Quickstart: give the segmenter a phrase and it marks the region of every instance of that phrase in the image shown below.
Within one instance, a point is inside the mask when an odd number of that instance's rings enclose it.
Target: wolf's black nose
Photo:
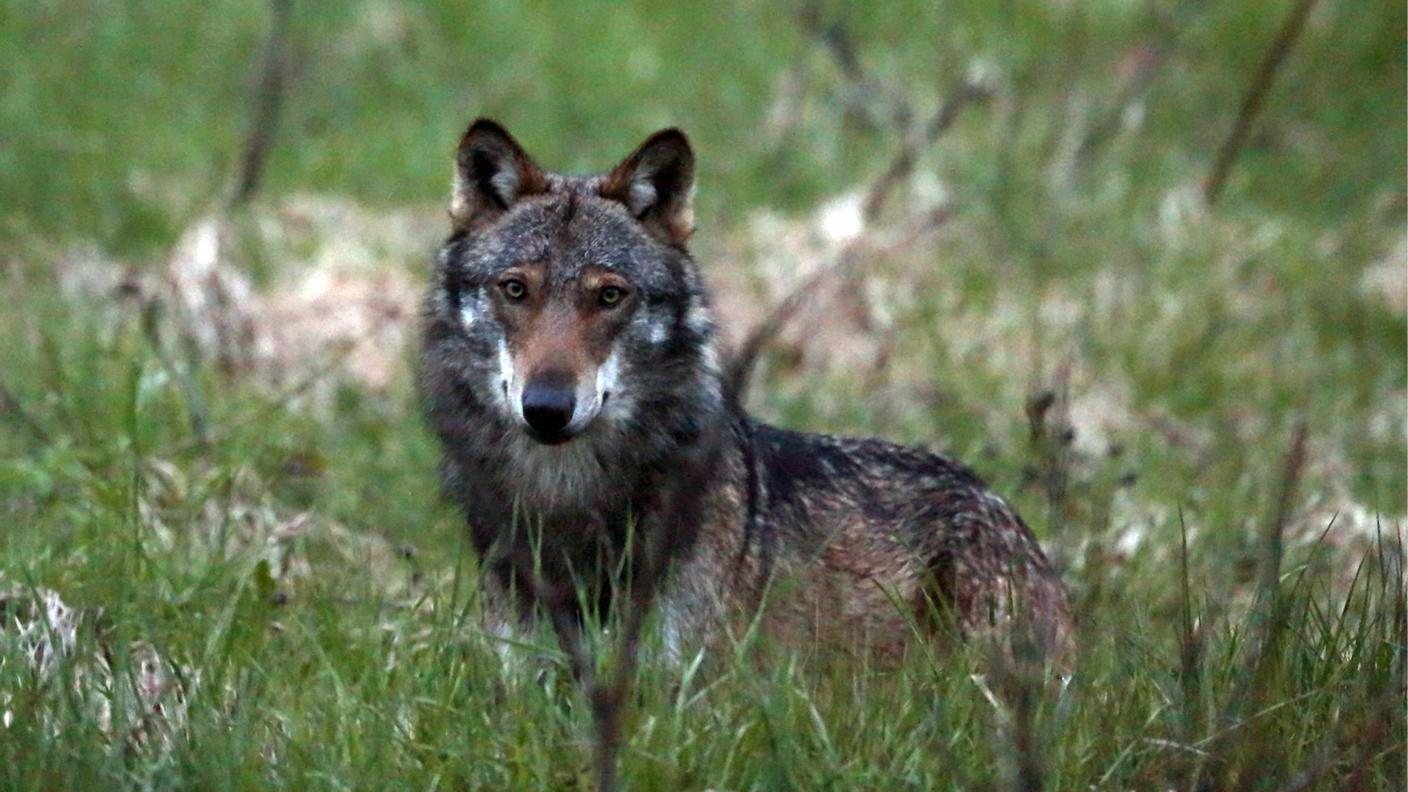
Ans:
[[[565,387],[537,384],[529,384],[524,391],[522,399],[523,416],[531,428],[542,438],[556,438],[571,421],[575,405],[574,390]]]

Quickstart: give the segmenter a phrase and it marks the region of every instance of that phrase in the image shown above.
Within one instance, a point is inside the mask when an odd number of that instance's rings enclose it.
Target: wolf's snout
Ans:
[[[568,437],[563,433],[573,419],[575,407],[575,395],[570,383],[538,382],[529,384],[524,390],[522,398],[522,413],[525,421],[538,438],[546,442],[562,441]]]

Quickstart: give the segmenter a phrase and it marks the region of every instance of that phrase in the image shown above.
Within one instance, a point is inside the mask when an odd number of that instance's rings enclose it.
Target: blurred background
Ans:
[[[1206,185],[1268,57],[1303,4],[1210,2],[778,4],[593,3],[518,5],[367,0],[363,2],[86,3],[51,0],[1,5],[0,239],[10,300],[3,377],[20,402],[42,405],[57,397],[39,372],[91,323],[150,307],[187,309],[164,353],[207,403],[261,366],[294,381],[320,367],[406,409],[405,432],[421,431],[406,393],[417,300],[443,221],[453,143],[472,116],[503,121],[548,168],[581,173],[607,168],[656,127],[683,126],[698,148],[700,222],[694,250],[718,290],[723,329],[735,340],[821,269],[846,270],[803,289],[814,296],[766,352],[752,403],[769,417],[838,430],[879,431],[991,458],[989,474],[1030,465],[1011,444],[1028,429],[1027,400],[1046,391],[1075,410],[1075,449],[1107,453],[1112,445],[1173,458],[1175,478],[1148,483],[1174,499],[1196,485],[1234,481],[1274,457],[1294,414],[1310,416],[1334,485],[1368,511],[1404,512],[1404,11],[1398,2],[1313,3],[1272,73],[1213,203]],[[211,382],[182,334],[224,363]],[[322,360],[338,342],[359,345],[347,361]],[[224,246],[199,248],[213,217]],[[212,276],[246,297],[210,295]]]
[[[1403,525],[1408,422],[1408,246],[1405,242],[1405,7],[1399,0],[1012,0],[1000,3],[598,2],[0,0],[0,579],[43,582],[79,603],[128,603],[145,636],[172,644],[229,627],[222,604],[251,586],[297,600],[420,601],[464,563],[460,519],[438,502],[435,453],[414,389],[417,307],[445,221],[452,149],[472,117],[496,117],[549,170],[605,170],[660,126],[686,129],[698,155],[698,230],[691,247],[716,291],[721,328],[733,347],[753,340],[761,352],[745,399],[761,417],[799,429],[886,436],[959,456],[1015,501],[1064,570],[1087,624],[1117,619],[1128,602],[1155,622],[1177,617],[1177,559],[1185,533],[1209,603],[1239,602],[1256,584],[1268,519],[1284,529],[1287,552],[1316,544],[1330,590],[1347,591],[1362,553]]]

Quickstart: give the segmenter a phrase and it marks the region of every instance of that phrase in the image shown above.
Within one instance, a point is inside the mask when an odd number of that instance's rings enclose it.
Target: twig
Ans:
[[[819,2],[809,2],[802,7],[798,15],[799,24],[805,32],[814,37],[836,64],[843,77],[848,81],[850,89],[843,98],[850,104],[860,106],[870,123],[882,126],[885,120],[902,127],[908,126],[913,115],[912,107],[904,98],[890,91],[883,83],[867,73],[861,62],[853,34],[842,20],[825,24]]]
[[[1287,707],[1292,706],[1327,691],[1328,685],[1309,690],[1267,706],[1246,717],[1240,719],[1210,735],[1192,743],[1191,748],[1206,749],[1209,755],[1213,755],[1213,749],[1219,741],[1251,725],[1260,723],[1263,719]]]
[[[1291,445],[1283,461],[1280,493],[1272,519],[1266,526],[1263,535],[1262,569],[1258,585],[1258,599],[1264,603],[1273,602],[1279,582],[1283,549],[1285,527],[1289,521],[1305,460],[1305,450],[1308,434],[1306,419],[1300,418],[1293,428]]]
[[[259,80],[251,101],[251,117],[242,150],[240,171],[227,208],[233,210],[247,203],[259,188],[283,104],[289,66],[287,29],[292,0],[271,0],[271,20],[259,68]]]
[[[52,437],[44,427],[28,412],[2,379],[0,379],[0,416],[12,416],[41,443],[46,445],[51,443]]]
[[[1204,636],[1200,625],[1194,622],[1189,565],[1187,528],[1181,504],[1178,509],[1181,543],[1181,622],[1179,634],[1180,654],[1179,679],[1183,700],[1183,740],[1191,741],[1202,723],[1202,660],[1204,648]]]
[[[868,222],[874,220],[893,191],[912,171],[923,150],[933,145],[955,122],[960,114],[968,105],[991,98],[991,90],[986,86],[972,80],[965,79],[958,83],[937,111],[924,126],[908,136],[886,170],[870,189],[863,205],[863,217]]]
[[[844,76],[858,84],[870,82],[859,60],[859,56],[852,35],[842,22],[835,22],[828,25],[822,21],[822,12],[817,2],[811,2],[804,5],[800,11],[798,18],[804,30],[816,37],[836,62]]]
[[[763,350],[778,337],[788,324],[824,285],[835,279],[844,279],[858,270],[865,262],[882,258],[908,246],[920,237],[946,224],[953,214],[952,204],[944,204],[930,212],[898,239],[878,250],[873,248],[866,236],[860,237],[842,249],[835,259],[801,282],[752,327],[732,358],[725,374],[725,391],[741,403],[753,369]]]
[[[209,447],[209,412],[195,379],[188,367],[178,366],[168,353],[161,337],[159,321],[162,303],[159,298],[153,297],[144,301],[141,306],[141,324],[144,335],[157,360],[179,387],[186,402],[195,445],[202,448]]]
[[[735,399],[742,401],[753,369],[763,349],[774,340],[821,287],[836,278],[849,277],[863,262],[866,236],[862,235],[841,250],[833,260],[797,286],[773,307],[766,316],[752,327],[727,366],[724,389]],[[965,107],[991,97],[990,89],[971,78],[958,83],[933,116],[921,127],[907,133],[895,157],[868,191],[862,205],[862,217],[867,224],[874,220],[893,191],[912,171],[923,149],[934,144],[954,123]],[[800,25],[823,44],[847,79],[866,92],[889,96],[881,84],[866,74],[860,62],[853,39],[843,23],[824,24],[819,2],[804,4],[799,16]],[[914,238],[945,223],[952,216],[952,205],[945,204],[930,212],[908,236],[888,249],[893,250],[911,242]],[[897,123],[907,127],[912,111],[903,99],[895,98],[893,116]]]
[[[1072,362],[1068,359],[1057,366],[1052,387],[1033,394],[1028,400],[1026,407],[1032,450],[1038,466],[1032,474],[1046,495],[1049,528],[1053,535],[1059,535],[1067,526],[1069,514],[1070,446],[1075,436],[1069,417],[1069,382]]]
[[[1279,595],[1285,530],[1290,518],[1304,465],[1308,431],[1305,418],[1297,420],[1292,432],[1292,440],[1282,464],[1281,487],[1273,516],[1263,529],[1261,540],[1261,566],[1255,597],[1255,606],[1260,614],[1260,630],[1247,663],[1246,694],[1255,704],[1260,702],[1260,688],[1271,663],[1277,656],[1276,647],[1286,626],[1288,605],[1287,598]]]
[[[1220,196],[1231,169],[1244,146],[1248,132],[1270,89],[1279,70],[1300,34],[1309,15],[1318,0],[1296,0],[1296,4],[1285,19],[1276,37],[1267,51],[1244,97],[1234,126],[1220,149],[1214,166],[1204,184],[1204,198],[1209,206],[1214,205]]]
[[[847,277],[860,267],[864,260],[881,256],[864,250],[868,238],[864,234],[842,249],[835,259],[798,285],[772,308],[770,312],[751,329],[730,362],[725,378],[726,390],[741,402],[753,369],[763,349],[774,340],[822,286],[836,278]],[[954,89],[933,116],[919,129],[907,136],[890,164],[868,190],[862,205],[862,217],[867,224],[873,221],[892,192],[912,171],[923,149],[933,145],[954,123],[965,108],[990,97],[991,91],[976,81],[963,79]],[[915,238],[944,224],[952,215],[952,205],[944,204],[928,214],[898,242],[888,246],[886,252],[898,249],[912,242]]]
[[[1155,8],[1149,37],[1132,52],[1134,57],[1133,68],[1119,89],[1113,102],[1108,105],[1099,119],[1087,129],[1075,152],[1075,163],[1078,168],[1086,167],[1102,149],[1115,138],[1123,125],[1126,112],[1134,103],[1147,94],[1155,80],[1164,70],[1177,46],[1180,32],[1189,26],[1192,16],[1202,13],[1205,0],[1188,0],[1170,9],[1167,17]]]
[[[1224,712],[1235,719],[1237,713],[1263,702],[1263,686],[1275,660],[1279,657],[1276,647],[1285,629],[1289,607],[1286,597],[1278,596],[1285,528],[1290,518],[1304,465],[1308,428],[1302,417],[1293,427],[1291,443],[1282,463],[1281,486],[1275,510],[1263,529],[1261,539],[1261,567],[1254,601],[1259,617],[1258,629],[1246,660],[1241,681],[1230,697]],[[1197,744],[1216,745],[1228,732],[1252,722],[1274,707],[1238,722],[1235,726],[1204,739]],[[1191,788],[1198,788],[1202,770],[1201,764],[1195,770]],[[1236,767],[1229,764],[1223,771],[1230,774]]]
[[[1145,93],[1167,60],[1167,53],[1172,47],[1172,35],[1167,39],[1141,48],[1131,76],[1127,79],[1114,100],[1098,121],[1089,128],[1076,149],[1075,160],[1080,165],[1088,163],[1100,149],[1114,139],[1122,124],[1127,108]]]

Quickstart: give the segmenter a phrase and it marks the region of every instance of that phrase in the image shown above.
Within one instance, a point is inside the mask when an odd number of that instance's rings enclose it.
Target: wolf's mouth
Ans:
[[[562,445],[570,441],[576,437],[578,433],[558,432],[543,432],[530,427],[525,429],[526,434],[537,443],[549,446],[557,446]]]

